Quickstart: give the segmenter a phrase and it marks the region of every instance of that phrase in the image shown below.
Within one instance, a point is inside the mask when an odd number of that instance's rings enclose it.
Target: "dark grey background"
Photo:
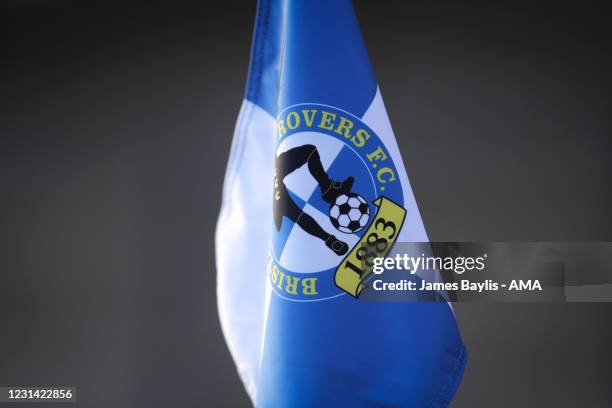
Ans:
[[[216,315],[213,231],[220,202],[221,184],[234,124],[243,94],[255,2],[17,1],[0,2],[1,53],[0,58],[0,385],[77,385],[80,407],[246,406],[248,402],[223,340]],[[357,1],[356,6],[372,60],[431,240],[612,241],[611,47],[609,21],[601,5],[528,2],[499,3]],[[612,405],[612,308],[610,304],[461,304],[454,306],[471,358],[454,407],[606,407]]]

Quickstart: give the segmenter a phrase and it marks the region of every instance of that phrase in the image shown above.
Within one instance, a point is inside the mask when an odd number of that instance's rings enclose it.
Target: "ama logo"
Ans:
[[[277,117],[278,137],[274,176],[274,195],[273,199],[274,231],[270,256],[269,275],[274,292],[282,298],[295,301],[310,301],[327,299],[348,294],[357,297],[366,286],[364,282],[371,272],[375,258],[385,256],[395,242],[404,222],[403,194],[395,166],[388,151],[377,135],[358,118],[348,113],[326,105],[305,104],[288,107]]]

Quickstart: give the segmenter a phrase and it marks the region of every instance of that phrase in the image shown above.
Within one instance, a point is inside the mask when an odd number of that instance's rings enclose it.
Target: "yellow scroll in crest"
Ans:
[[[386,197],[381,196],[373,202],[379,209],[374,219],[361,239],[353,248],[340,264],[335,273],[335,282],[338,287],[357,298],[366,286],[363,282],[372,271],[375,258],[385,257],[395,242],[405,219],[406,210]]]

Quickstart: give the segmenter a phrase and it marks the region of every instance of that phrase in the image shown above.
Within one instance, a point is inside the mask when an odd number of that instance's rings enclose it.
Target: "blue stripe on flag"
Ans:
[[[283,59],[281,82],[280,109],[299,103],[321,103],[328,104],[347,111],[359,117],[364,114],[374,98],[377,86],[350,0],[303,0],[286,2],[287,7],[284,36]]]
[[[246,93],[246,99],[254,103],[275,117],[277,112],[278,104],[279,62],[282,23],[281,25],[281,0],[260,0],[255,23]]]

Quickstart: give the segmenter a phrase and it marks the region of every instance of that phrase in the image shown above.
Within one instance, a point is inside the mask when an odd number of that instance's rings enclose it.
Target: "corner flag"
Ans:
[[[246,93],[238,119],[225,178],[222,207],[216,234],[219,314],[225,337],[248,393],[256,407],[447,407],[457,388],[468,358],[449,303],[436,303],[366,302],[359,298],[367,283],[362,267],[369,246],[375,248],[377,256],[385,256],[396,242],[427,242],[428,239],[368,57],[350,0],[259,0]]]

